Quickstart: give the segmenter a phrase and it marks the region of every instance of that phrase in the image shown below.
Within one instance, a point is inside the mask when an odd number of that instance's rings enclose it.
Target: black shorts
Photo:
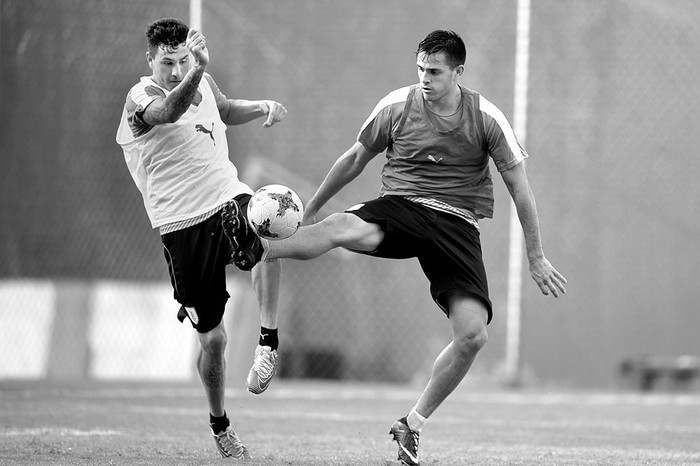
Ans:
[[[161,238],[176,301],[182,305],[177,316],[182,321],[188,316],[197,332],[205,333],[213,329],[221,322],[229,295],[226,289],[226,266],[230,262],[232,252],[221,223],[221,210],[204,221],[186,228],[162,235]],[[235,197],[245,213],[250,196],[246,194]],[[187,313],[186,308],[194,308],[195,314],[191,315]]]
[[[479,299],[485,304],[488,311],[488,323],[492,318],[492,306],[489,296],[487,279],[482,256],[479,231],[476,227],[455,215],[431,209],[399,196],[385,196],[359,205],[347,211],[357,216],[365,221],[378,224],[384,232],[384,239],[375,251],[366,254],[377,257],[400,259],[416,257],[430,283],[430,292],[437,305],[449,316],[446,299],[446,292],[454,290],[462,291]]]

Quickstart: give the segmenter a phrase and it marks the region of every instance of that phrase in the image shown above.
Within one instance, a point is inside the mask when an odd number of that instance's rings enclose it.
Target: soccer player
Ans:
[[[224,457],[249,458],[248,452],[232,428],[224,406],[226,333],[222,318],[229,295],[226,289],[225,267],[231,260],[233,251],[222,229],[221,214],[223,204],[232,199],[244,208],[253,193],[250,187],[239,180],[236,167],[230,162],[226,134],[226,125],[238,125],[266,116],[263,126],[269,127],[285,118],[287,111],[282,104],[269,100],[253,101],[227,98],[205,70],[210,60],[205,35],[177,19],[165,18],[152,22],[147,29],[147,61],[153,75],[143,77],[128,93],[116,139],[122,147],[128,168],[143,197],[145,207],[152,226],[159,229],[175,298],[181,306],[177,316],[181,322],[188,318],[197,333],[201,347],[197,362],[197,368],[207,396],[210,413],[210,427],[220,454]],[[277,352],[277,306],[281,269],[280,261],[271,261],[254,268],[252,274],[261,312],[261,333],[253,366],[247,378],[248,389],[256,394],[265,390],[276,370]]]
[[[493,316],[480,244],[479,219],[492,217],[494,200],[488,160],[493,160],[515,204],[525,239],[530,273],[542,293],[556,297],[565,292],[566,279],[550,264],[543,252],[535,201],[525,170],[526,151],[521,147],[503,113],[492,103],[478,93],[460,85],[458,81],[465,69],[466,49],[462,39],[453,31],[436,30],[427,35],[417,46],[416,60],[419,83],[392,91],[378,103],[361,128],[356,142],[339,157],[306,207],[306,223],[313,220],[321,207],[342,188],[359,175],[372,158],[385,150],[387,160],[382,171],[381,196],[330,216],[316,224],[303,226],[289,239],[269,242],[250,233],[235,202],[230,202],[224,209],[224,227],[235,243],[234,263],[247,268],[259,261],[282,258],[311,259],[337,247],[377,257],[400,259],[416,257],[430,283],[430,292],[437,305],[450,320],[454,338],[435,360],[429,382],[413,407],[390,427],[390,433],[398,444],[399,459],[406,465],[419,465],[419,435],[426,421],[465,377],[479,351],[487,341],[487,326]]]

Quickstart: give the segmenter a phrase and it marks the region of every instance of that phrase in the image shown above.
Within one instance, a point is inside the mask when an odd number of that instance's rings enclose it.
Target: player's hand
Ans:
[[[285,107],[281,104],[275,101],[264,101],[260,103],[260,108],[267,117],[266,121],[263,123],[263,127],[270,127],[276,123],[281,121],[287,116],[287,111]]]
[[[562,294],[566,293],[566,289],[564,286],[567,282],[564,276],[559,273],[551,264],[545,257],[531,261],[529,265],[531,275],[544,295],[549,295],[550,291],[554,297],[559,297],[560,292]]]
[[[209,53],[206,44],[206,40],[203,34],[199,31],[195,29],[190,29],[188,33],[187,39],[185,44],[192,54],[195,60],[195,64],[201,66],[206,66],[209,62]]]

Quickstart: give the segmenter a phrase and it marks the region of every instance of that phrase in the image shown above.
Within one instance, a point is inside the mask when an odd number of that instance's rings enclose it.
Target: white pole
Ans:
[[[189,27],[196,29],[201,31],[202,25],[202,5],[201,0],[190,0],[189,7],[190,21]]]
[[[506,349],[505,354],[505,377],[508,384],[516,386],[522,384],[521,375],[521,299],[523,242],[522,231],[514,203],[510,202],[509,234],[508,284],[507,295]],[[530,0],[518,0],[517,7],[516,46],[514,88],[514,111],[513,122],[514,130],[522,145],[525,146],[527,123],[527,105],[529,54],[530,24]]]

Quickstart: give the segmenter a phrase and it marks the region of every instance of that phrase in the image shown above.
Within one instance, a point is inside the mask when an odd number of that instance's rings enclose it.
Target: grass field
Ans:
[[[680,465],[700,464],[700,393],[661,394],[541,391],[462,387],[436,412],[422,432],[420,451],[423,465]],[[219,457],[208,431],[206,405],[203,392],[198,383],[177,384],[129,383],[49,384],[37,382],[0,381],[0,465],[220,465],[232,463]],[[276,380],[266,394],[255,396],[237,388],[228,390],[227,407],[235,428],[254,457],[249,465],[396,465],[396,448],[387,432],[391,423],[411,407],[419,391],[415,387],[353,383]]]

